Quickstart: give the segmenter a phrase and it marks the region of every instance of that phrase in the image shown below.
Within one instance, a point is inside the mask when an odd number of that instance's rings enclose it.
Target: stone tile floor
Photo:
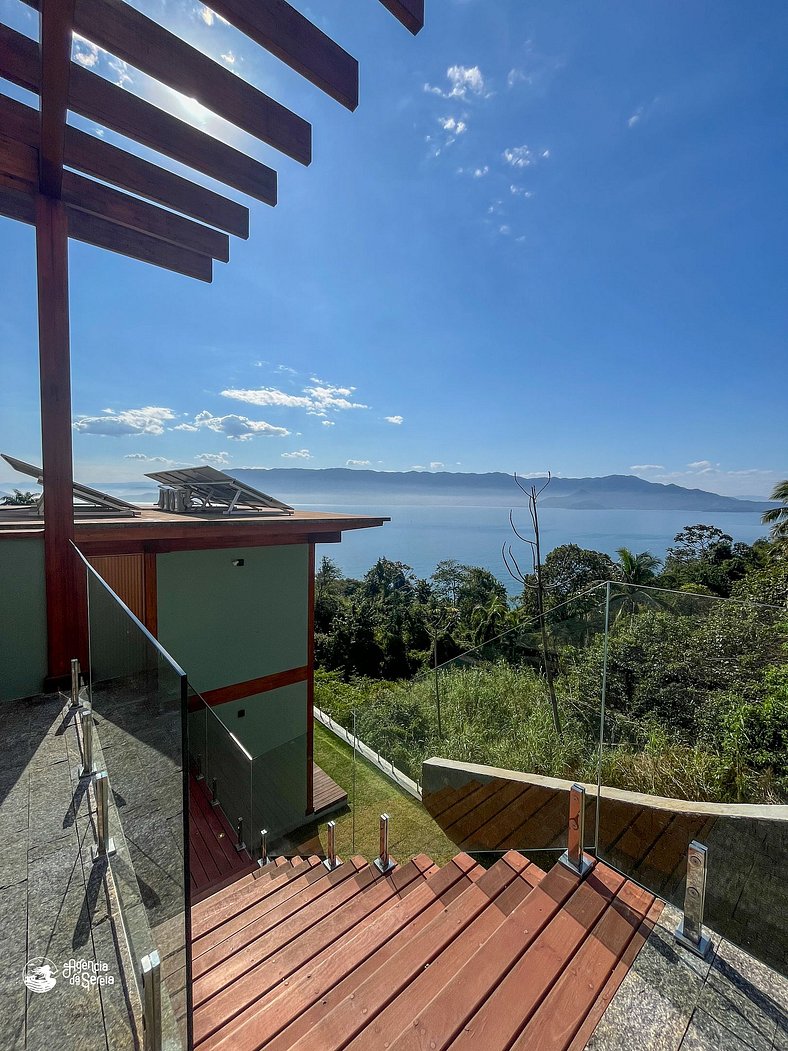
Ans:
[[[0,942],[4,954],[0,970],[0,1045],[4,1051],[58,1049],[94,1051],[135,1047],[130,1027],[129,997],[123,981],[122,950],[110,913],[104,861],[92,865],[89,849],[95,841],[93,799],[78,775],[81,759],[75,721],[59,695],[4,703],[2,715],[3,766],[0,775]],[[23,980],[27,962],[42,957],[50,961],[57,984],[44,993],[28,991]],[[78,977],[103,964],[114,983],[99,985]],[[69,970],[76,975],[78,984],[70,983]]]
[[[712,936],[713,950],[705,962],[677,945],[672,935],[680,918],[678,910],[668,905],[602,1018],[587,1046],[589,1051],[707,1051],[788,1051],[788,980],[725,939]]]

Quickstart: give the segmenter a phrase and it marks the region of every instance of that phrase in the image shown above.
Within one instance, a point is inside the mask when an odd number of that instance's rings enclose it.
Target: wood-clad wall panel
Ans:
[[[142,622],[146,624],[146,615],[144,559],[143,554],[119,554],[102,556],[90,556],[89,561],[110,587],[129,608]]]

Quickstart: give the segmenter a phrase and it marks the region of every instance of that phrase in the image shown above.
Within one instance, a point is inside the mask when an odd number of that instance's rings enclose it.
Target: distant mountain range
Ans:
[[[296,503],[326,503],[337,497],[355,502],[377,498],[399,502],[423,499],[438,503],[491,504],[521,503],[522,496],[510,475],[500,472],[478,474],[443,472],[381,472],[372,470],[342,469],[271,468],[227,471],[277,498]],[[677,510],[691,512],[761,512],[771,505],[766,501],[744,500],[671,484],[660,484],[629,475],[610,475],[605,477],[574,478],[554,477],[541,498],[540,506],[577,510]],[[530,485],[532,480],[526,479],[523,484]]]

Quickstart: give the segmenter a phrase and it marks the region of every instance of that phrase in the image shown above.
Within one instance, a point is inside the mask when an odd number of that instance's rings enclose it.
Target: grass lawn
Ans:
[[[316,721],[314,727],[314,760],[339,785],[348,792],[350,809],[329,816],[336,822],[336,852],[343,858],[357,853],[371,860],[379,855],[379,816],[384,812],[389,814],[389,853],[402,864],[415,855],[425,852],[438,864],[443,864],[458,853],[458,849],[431,818],[420,802],[403,791],[367,761],[357,755],[355,773],[355,798],[353,784],[353,750]],[[325,848],[325,821],[318,827],[321,840]]]

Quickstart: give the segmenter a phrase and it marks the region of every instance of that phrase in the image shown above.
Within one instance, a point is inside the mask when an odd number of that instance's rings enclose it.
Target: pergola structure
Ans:
[[[69,110],[268,205],[277,204],[277,174],[270,167],[160,109],[143,98],[72,61],[73,35],[78,35],[304,165],[311,162],[311,124],[123,0],[25,0],[40,13],[39,43],[0,23],[0,77],[40,96],[38,111],[0,93],[0,214],[35,225],[36,233],[43,474],[46,480],[44,545],[47,604],[49,688],[67,676],[71,657],[82,653],[80,609],[83,595],[69,543],[74,537],[69,328],[68,238],[75,238],[209,283],[214,260],[229,260],[229,236],[249,237],[249,211],[244,205],[66,123]],[[358,62],[285,0],[211,0],[210,9],[351,111],[358,105]],[[379,0],[410,32],[417,33],[423,25],[424,0]]]

